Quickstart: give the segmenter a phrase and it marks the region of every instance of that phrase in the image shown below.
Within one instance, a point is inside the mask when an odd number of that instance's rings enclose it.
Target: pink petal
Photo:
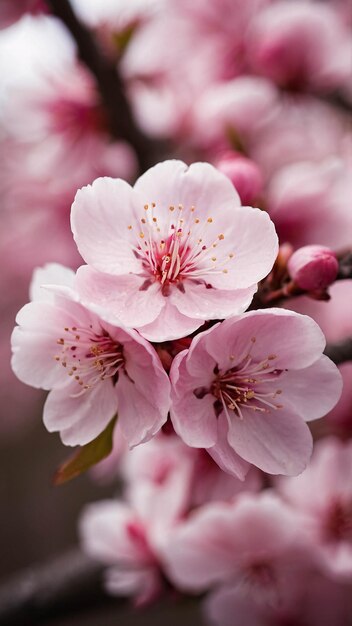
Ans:
[[[248,308],[257,289],[256,284],[246,289],[227,289],[207,288],[204,283],[198,284],[186,279],[183,283],[184,293],[176,288],[173,288],[170,295],[170,300],[183,315],[203,320],[207,319],[226,318],[232,315],[241,313]]]
[[[182,205],[187,212],[194,205],[203,217],[207,216],[214,211],[214,215],[229,208],[232,210],[240,205],[239,197],[229,179],[208,163],[195,163],[190,166],[181,161],[175,160],[170,160],[158,164],[149,170],[138,179],[134,187],[145,204],[155,203],[158,211],[158,223],[160,219],[162,228],[169,224],[170,216],[168,209],[172,206]]]
[[[13,355],[12,360],[12,368],[16,375],[22,382],[38,388],[47,389],[62,385],[67,379],[67,374],[62,366],[54,359],[58,352],[57,342],[63,335],[65,325],[76,325],[76,318],[69,315],[49,302],[38,301],[25,305],[19,312],[16,318],[19,326],[14,329],[11,339]]]
[[[238,418],[234,413],[230,414],[228,440],[231,447],[243,458],[266,472],[273,474],[281,474],[291,476],[297,475],[303,471],[308,464],[312,451],[312,437],[308,427],[298,416],[289,409],[280,409],[263,414],[243,408],[243,419]]]
[[[231,290],[237,288],[245,288],[255,284],[270,272],[277,256],[278,248],[278,240],[273,222],[270,219],[266,211],[262,211],[251,207],[240,207],[232,212],[231,216],[227,216],[227,224],[217,224],[215,219],[214,224],[217,228],[217,234],[212,241],[220,234],[224,234],[224,240],[219,242],[215,252],[218,263],[222,270],[226,269],[226,273],[222,271],[215,274],[205,272],[204,279],[218,289]],[[233,258],[229,258],[229,254],[233,254]]]
[[[227,438],[228,430],[228,426],[226,418],[222,413],[218,418],[218,432],[217,441],[215,445],[207,450],[210,455],[222,470],[230,474],[243,481],[248,473],[250,466],[248,462],[243,460],[233,449],[229,444]]]
[[[306,421],[314,420],[325,415],[333,408],[340,398],[343,384],[341,375],[335,364],[323,354],[315,363],[304,369],[296,371],[288,371],[277,381],[277,385],[282,391],[282,395],[280,395],[280,402],[285,406],[289,406]]]
[[[192,318],[180,313],[177,307],[173,305],[170,298],[164,298],[164,305],[156,319],[152,322],[138,327],[138,331],[148,340],[154,342],[168,341],[186,336],[193,332],[202,324],[202,320]]]
[[[124,274],[130,272],[137,272],[141,270],[141,262],[133,255],[133,247],[135,243],[136,233],[128,226],[134,226],[139,220],[138,212],[139,208],[138,200],[132,188],[123,180],[107,178],[98,178],[93,184],[82,188],[77,193],[72,207],[71,220],[71,225],[74,237],[79,250],[85,261],[96,269],[111,274]]]
[[[82,302],[90,309],[112,324],[122,324],[126,326],[135,328],[153,322],[159,314],[164,304],[164,299],[160,292],[160,287],[158,283],[152,284],[146,291],[142,290],[144,280],[138,276],[130,274],[123,276],[111,276],[96,271],[88,266],[81,266],[78,270],[76,276],[76,286]]]
[[[64,285],[69,287],[73,287],[74,279],[74,273],[71,269],[56,263],[49,263],[43,267],[37,268],[34,270],[30,288],[30,299],[33,301],[41,300],[52,301],[54,298],[52,294],[42,287],[49,284]]]
[[[84,445],[97,437],[104,429],[117,411],[117,403],[116,392],[110,380],[106,380],[78,397],[72,395],[76,390],[76,386],[71,383],[60,388],[52,390],[49,394],[44,406],[43,419],[45,426],[49,432],[59,431],[63,444],[72,446],[79,445]]]
[[[271,363],[278,368],[299,369],[310,365],[320,357],[325,347],[325,337],[317,324],[308,316],[296,314],[288,310],[272,308],[268,310],[251,311],[235,318],[225,320],[222,325],[206,338],[207,349],[217,362],[221,368],[233,367],[234,362],[229,360],[229,355],[234,355],[241,361],[250,352],[253,361],[261,362],[271,355],[277,357]],[[252,338],[257,339],[253,344]]]
[[[197,398],[193,392],[195,385],[196,379],[192,378],[187,374],[185,357],[187,353],[185,352],[174,360],[173,368],[171,374],[171,379],[174,385],[174,389],[170,413],[173,425],[177,433],[186,444],[192,447],[201,448],[209,448],[216,444],[217,437],[217,423],[214,408],[214,398],[211,394],[207,394],[202,398]],[[178,379],[178,385],[175,384]]]
[[[153,390],[147,386],[143,389],[139,388],[124,373],[120,373],[116,388],[118,396],[118,412],[121,431],[128,443],[130,447],[132,447],[149,440],[158,432],[167,419],[167,409],[165,412],[165,403],[160,410],[157,396],[153,397]]]

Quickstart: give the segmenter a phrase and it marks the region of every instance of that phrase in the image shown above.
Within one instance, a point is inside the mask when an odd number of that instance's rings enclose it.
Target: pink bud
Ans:
[[[326,288],[336,280],[339,266],[337,258],[333,251],[326,247],[315,245],[308,245],[298,249],[293,253],[288,262],[288,269],[291,277],[298,287],[307,291],[314,291]]]
[[[229,152],[220,159],[217,164],[217,168],[230,179],[237,191],[244,205],[250,204],[256,199],[257,199],[262,189],[263,184],[263,180],[261,172],[258,166],[251,160],[241,155],[238,155],[234,152]]]

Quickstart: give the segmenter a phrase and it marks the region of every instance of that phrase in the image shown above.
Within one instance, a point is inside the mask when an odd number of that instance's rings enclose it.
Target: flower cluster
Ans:
[[[39,0],[0,1],[0,73],[3,89],[0,100],[0,178],[1,212],[0,253],[5,297],[3,334],[0,343],[5,382],[0,384],[0,398],[16,397],[3,422],[18,425],[18,415],[27,414],[27,396],[19,391],[8,364],[11,332],[12,370],[20,381],[47,392],[42,416],[47,431],[59,433],[63,444],[78,448],[56,473],[56,482],[67,480],[89,466],[92,480],[99,484],[117,479],[124,489],[121,498],[87,505],[79,522],[82,550],[105,566],[105,588],[113,595],[130,596],[139,607],[165,597],[171,601],[186,595],[201,599],[205,621],[211,626],[351,626],[352,552],[352,363],[336,366],[324,353],[327,344],[351,336],[352,219],[349,111],[351,107],[351,18],[347,1],[275,0],[69,0],[61,18],[62,3]],[[32,272],[29,304],[25,291]]]
[[[72,226],[76,242],[87,263],[75,273],[55,264],[37,272],[32,283],[33,301],[19,312],[12,339],[13,351],[12,366],[18,377],[28,384],[51,390],[44,407],[44,423],[50,431],[59,431],[63,442],[69,445],[84,445],[98,436],[117,413],[122,435],[131,448],[152,438],[166,422],[169,411],[175,431],[188,446],[207,449],[221,468],[243,479],[251,463],[272,474],[298,475],[306,466],[312,451],[312,437],[305,422],[323,416],[335,405],[341,392],[340,376],[335,365],[323,354],[325,338],[313,319],[280,309],[242,313],[249,306],[258,282],[269,273],[277,254],[277,236],[267,213],[241,204],[230,181],[209,164],[197,163],[189,167],[180,161],[170,161],[157,165],[142,176],[132,188],[120,179],[101,178],[77,193],[72,209]],[[170,379],[157,352],[168,342]],[[193,333],[186,351],[177,345]]]

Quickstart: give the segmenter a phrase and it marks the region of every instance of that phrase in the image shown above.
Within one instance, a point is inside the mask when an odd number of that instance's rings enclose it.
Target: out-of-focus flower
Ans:
[[[129,504],[110,500],[99,502],[86,507],[80,520],[80,532],[83,550],[92,557],[109,566],[105,576],[105,587],[113,595],[134,596],[136,605],[142,605],[148,603],[157,597],[162,588],[162,581],[157,550],[153,544],[153,526],[147,518],[143,517]]]
[[[297,249],[288,260],[288,270],[291,277],[297,286],[306,291],[312,291],[325,289],[335,281],[339,267],[338,261],[334,252],[329,248],[316,245],[310,245]]]
[[[176,431],[188,445],[207,449],[222,468],[240,477],[244,476],[250,462],[270,474],[298,475],[307,466],[312,450],[312,437],[305,422],[322,417],[335,405],[341,394],[342,381],[336,366],[323,354],[325,339],[320,329],[310,318],[279,309],[255,311],[231,318],[200,334],[193,339],[190,349],[182,352],[174,359],[170,375],[173,386],[171,417]]]
[[[267,77],[282,86],[297,89],[332,89],[342,85],[350,74],[350,58],[351,52],[349,32],[332,6],[296,0],[296,2],[276,2],[257,14],[252,21],[246,39],[248,60],[254,71]]]
[[[333,158],[320,163],[299,162],[282,168],[270,181],[267,192],[267,201],[269,213],[274,221],[279,233],[281,242],[287,241],[298,247],[313,244],[323,245],[338,250],[351,244],[352,220],[349,199],[352,193],[351,174],[346,164],[340,159]]]
[[[229,152],[222,156],[215,166],[230,179],[237,191],[243,204],[250,204],[258,199],[262,190],[263,184],[263,179],[259,167],[251,160],[239,154]]]
[[[345,443],[333,438],[325,438],[317,443],[311,463],[302,476],[292,479],[279,479],[279,491],[303,518],[306,532],[314,549],[318,552],[322,564],[328,575],[351,582],[352,576],[352,442]]]
[[[264,603],[245,593],[242,589],[231,586],[223,586],[210,594],[205,603],[205,614],[206,618],[212,626],[233,626],[234,615],[239,624],[245,624],[249,626],[283,626],[287,624],[302,624],[309,626],[345,626],[350,623],[350,618],[352,610],[350,585],[339,584],[313,571],[308,567],[298,571],[295,579],[290,581],[290,588],[284,602],[278,603]]]
[[[234,503],[215,503],[206,505],[192,514],[188,519],[173,530],[172,540],[164,546],[166,570],[171,581],[179,588],[193,592],[201,592],[222,584],[231,584],[242,589],[249,597],[268,603],[282,602],[301,566],[309,561],[309,552],[300,534],[300,528],[294,512],[270,491],[262,495],[241,494]]]
[[[166,420],[169,407],[169,381],[154,348],[134,331],[112,326],[104,322],[80,304],[73,289],[74,273],[66,268],[54,264],[36,272],[32,286],[32,302],[21,309],[16,319],[18,325],[13,332],[12,339],[13,356],[12,363],[13,370],[22,381],[35,387],[51,390],[44,407],[44,423],[49,431],[59,431],[63,442],[68,445],[83,445],[97,437],[118,411],[121,432],[131,447],[151,438],[161,427]],[[42,284],[51,285],[50,290],[40,289]]]
[[[197,329],[206,320],[227,317],[247,309],[257,287],[256,283],[270,271],[277,254],[277,237],[273,226],[267,214],[251,207],[241,207],[237,193],[229,180],[209,164],[196,163],[188,167],[181,161],[167,161],[152,168],[140,177],[133,188],[121,180],[102,178],[77,193],[72,209],[72,229],[80,252],[88,264],[78,269],[77,284],[83,302],[112,323],[119,323],[136,328],[152,342],[179,338]]]
[[[34,15],[49,11],[44,0],[1,0],[0,9],[0,29],[6,28],[14,24],[23,16],[27,13]]]

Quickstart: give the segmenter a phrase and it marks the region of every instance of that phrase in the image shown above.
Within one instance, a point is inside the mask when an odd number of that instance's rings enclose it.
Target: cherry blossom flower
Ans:
[[[291,479],[281,479],[278,483],[280,492],[283,496],[302,516],[307,534],[311,543],[318,552],[322,566],[328,575],[340,580],[352,581],[352,488],[351,484],[352,472],[352,444],[351,440],[345,443],[333,438],[325,438],[317,443],[311,463],[302,476]]]
[[[312,572],[309,568],[302,568],[293,581],[284,602],[278,603],[264,603],[259,601],[231,585],[223,586],[210,594],[205,603],[204,610],[207,622],[213,626],[234,626],[234,614],[238,624],[252,626],[284,626],[288,625],[321,626],[348,626],[352,611],[351,594],[351,586],[336,583],[316,572]]]
[[[178,588],[193,592],[202,592],[222,584],[231,584],[240,587],[250,596],[265,602],[282,601],[285,596],[298,569],[310,560],[309,550],[302,540],[294,511],[271,492],[261,494],[240,494],[234,503],[219,502],[205,505],[190,515],[188,519],[172,530],[172,539],[164,547],[166,570],[170,579]]]
[[[293,3],[276,2],[258,13],[252,21],[246,38],[247,58],[254,71],[271,79],[280,85],[297,89],[303,89],[308,86],[314,89],[331,89],[343,84],[350,74],[350,64],[347,60],[350,56],[349,32],[333,7],[299,0]]]
[[[162,588],[162,581],[157,553],[153,546],[152,540],[149,534],[152,528],[147,519],[143,519],[128,503],[107,500],[92,504],[85,509],[80,520],[80,533],[83,550],[92,557],[109,566],[105,575],[105,586],[108,592],[113,595],[134,596],[136,605],[142,605],[150,602],[158,596]]]
[[[187,167],[182,161],[167,161],[152,168],[139,178],[133,189],[125,181],[103,178],[77,192],[72,209],[72,229],[80,252],[88,264],[79,269],[77,275],[77,287],[83,302],[113,324],[118,322],[137,329],[149,340],[158,341],[178,338],[190,333],[200,326],[204,320],[227,317],[247,309],[256,289],[256,283],[269,272],[277,255],[277,239],[273,225],[265,212],[248,207],[241,207],[237,193],[228,179],[209,164],[197,163]]]
[[[173,361],[170,375],[173,386],[171,416],[176,431],[187,445],[207,449],[222,468],[243,478],[250,462],[270,474],[298,475],[306,467],[312,451],[312,437],[305,422],[322,417],[335,405],[341,393],[341,377],[335,365],[322,353],[325,346],[324,336],[314,320],[279,308],[263,311],[254,311],[229,319],[198,335],[193,339],[190,349],[179,353]]]
[[[153,347],[134,331],[111,325],[103,321],[80,304],[73,289],[74,273],[64,267],[53,264],[37,271],[32,284],[33,301],[22,308],[16,318],[18,325],[13,331],[12,340],[13,355],[12,366],[15,373],[22,381],[32,386],[51,390],[44,406],[44,423],[49,431],[59,431],[63,442],[68,445],[83,445],[92,440],[102,431],[118,411],[120,430],[131,447],[148,440],[158,431],[166,420],[169,408],[169,380]],[[42,284],[52,285],[49,291],[40,288]]]

